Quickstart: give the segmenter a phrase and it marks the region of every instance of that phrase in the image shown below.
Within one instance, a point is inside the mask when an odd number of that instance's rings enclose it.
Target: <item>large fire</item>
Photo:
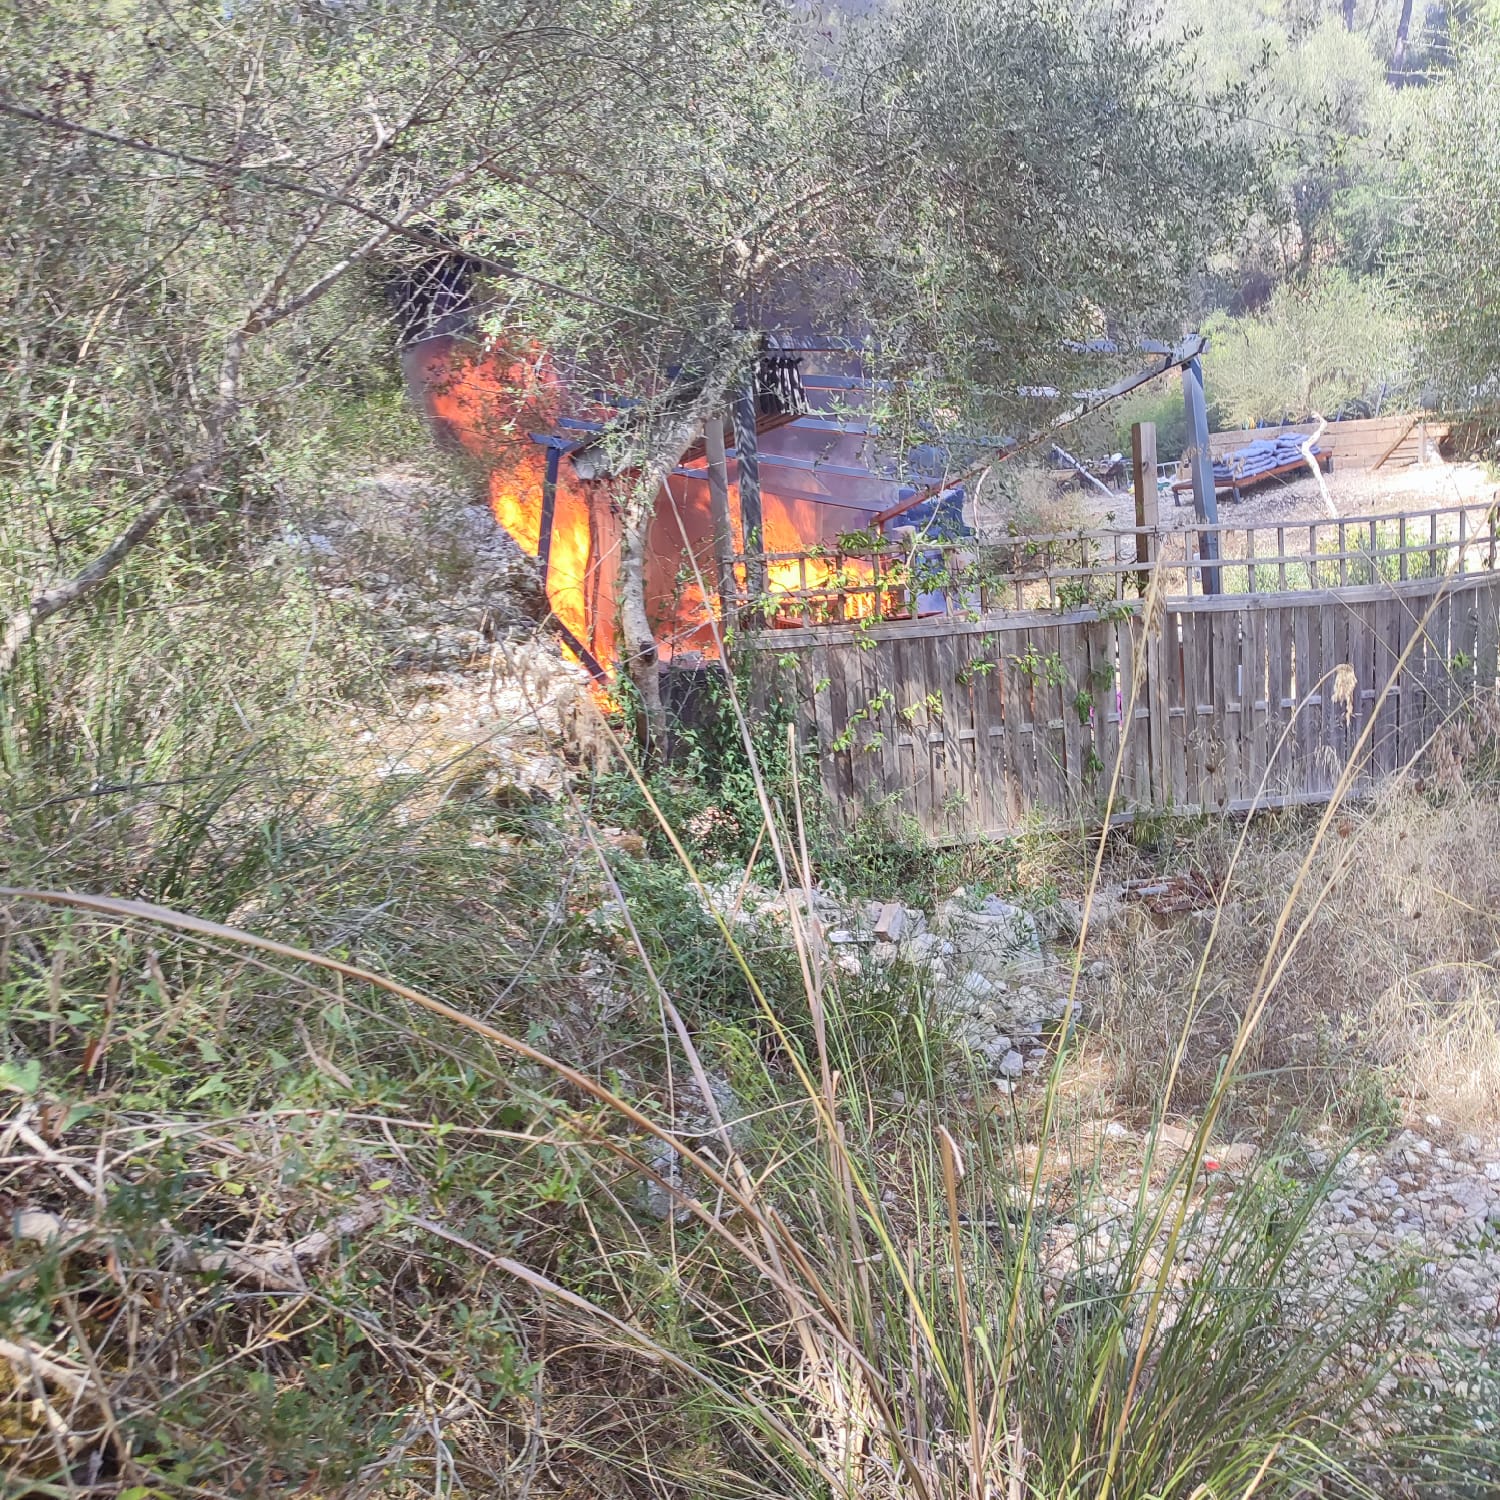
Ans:
[[[491,350],[482,352],[442,337],[413,350],[412,382],[424,391],[429,412],[447,438],[485,466],[491,507],[497,521],[529,556],[547,555],[546,590],[549,606],[574,643],[603,667],[615,660],[616,593],[620,529],[611,483],[630,483],[631,477],[582,483],[567,456],[559,456],[549,539],[541,535],[549,448],[535,436],[556,433],[566,394],[546,360]],[[647,539],[646,602],[663,659],[689,652],[718,655],[714,626],[717,580],[705,469],[672,479],[650,523]],[[843,594],[843,585],[874,581],[868,558],[816,555],[836,551],[838,534],[867,525],[868,511],[784,497],[768,490],[762,496],[764,551],[816,554],[767,566],[767,588],[772,594],[811,591],[828,596],[807,604],[795,599],[767,614],[772,624],[868,616],[875,607],[875,592]],[[742,551],[737,486],[730,488],[736,547]],[[888,593],[881,609],[894,614],[900,603]]]
[[[769,595],[806,593],[823,596],[809,601],[807,611],[812,622],[818,623],[838,618],[864,618],[875,612],[874,592],[845,592],[850,586],[856,589],[874,582],[873,565],[867,556],[803,556],[793,560],[768,562],[766,569],[766,588]],[[806,553],[809,547],[837,540],[829,537],[828,508],[804,501],[766,494],[763,498],[764,551]],[[804,623],[801,600],[789,600],[785,609],[771,608],[767,613],[772,623],[790,627]]]
[[[466,351],[444,338],[427,347],[419,376],[430,412],[448,435],[488,468],[488,498],[496,520],[529,556],[539,557],[542,547],[541,527],[548,453],[531,435],[552,431],[562,407],[564,392],[544,360],[516,358],[493,350],[483,354]],[[592,547],[589,498],[568,464],[559,462],[550,535],[546,590],[549,604],[559,622],[603,664],[612,658],[612,632],[595,630],[588,606]]]

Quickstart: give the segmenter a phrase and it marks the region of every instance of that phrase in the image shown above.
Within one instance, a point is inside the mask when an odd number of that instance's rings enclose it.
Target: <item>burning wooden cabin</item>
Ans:
[[[863,608],[891,617],[873,556],[900,526],[935,544],[967,535],[965,481],[993,463],[1053,438],[1059,427],[1168,372],[1180,371],[1188,420],[1194,505],[1209,560],[1217,516],[1201,365],[1204,339],[1192,334],[1174,343],[1099,339],[1068,347],[1072,355],[1119,360],[1138,350],[1154,361],[1101,389],[1073,392],[1017,386],[1042,419],[1028,438],[945,439],[910,448],[883,437],[871,413],[876,390],[849,349],[768,339],[751,377],[680,455],[667,475],[645,530],[644,604],[659,661],[716,657],[715,612],[731,592],[758,599],[756,620],[772,626],[843,622]],[[480,465],[496,519],[524,551],[537,559],[552,614],[566,643],[597,678],[606,681],[618,658],[623,501],[639,482],[639,474],[612,469],[604,429],[623,406],[602,395],[584,403],[545,357],[519,357],[476,342],[470,279],[461,259],[440,256],[424,282],[408,280],[398,292],[408,385],[443,439]],[[898,607],[908,618],[945,610],[952,602],[939,593],[903,596]]]

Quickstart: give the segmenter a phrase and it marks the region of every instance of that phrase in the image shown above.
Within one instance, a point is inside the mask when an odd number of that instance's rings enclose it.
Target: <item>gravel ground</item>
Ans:
[[[1340,516],[1361,516],[1405,513],[1491,501],[1497,494],[1497,485],[1482,465],[1433,463],[1399,470],[1338,472],[1323,476],[1329,497]],[[1220,520],[1232,526],[1261,525],[1328,518],[1321,488],[1310,474],[1296,479],[1272,481],[1245,494],[1240,501],[1220,496]],[[1079,491],[1073,497],[1077,510],[1077,525],[1103,528],[1110,524],[1106,518],[1113,511],[1117,524],[1128,525],[1133,502],[1127,493],[1108,500],[1101,494]],[[1192,519],[1191,498],[1184,494],[1176,506],[1163,496],[1160,522],[1165,530],[1175,523],[1186,524]]]
[[[1352,1152],[1341,1165],[1338,1182],[1313,1227],[1323,1246],[1328,1275],[1343,1279],[1366,1265],[1401,1256],[1424,1262],[1422,1295],[1442,1313],[1453,1339],[1470,1347],[1500,1350],[1500,1136],[1449,1133],[1437,1117],[1427,1117],[1423,1131],[1404,1130],[1384,1149]]]

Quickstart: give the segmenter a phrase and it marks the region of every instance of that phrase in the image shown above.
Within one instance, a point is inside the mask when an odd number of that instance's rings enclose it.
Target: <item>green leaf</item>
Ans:
[[[227,1088],[226,1076],[220,1072],[212,1075],[189,1093],[183,1100],[183,1104],[191,1104],[208,1097],[225,1092]]]
[[[35,1093],[40,1083],[41,1069],[39,1060],[31,1059],[23,1063],[8,1062],[0,1064],[0,1090],[7,1090],[26,1095]]]

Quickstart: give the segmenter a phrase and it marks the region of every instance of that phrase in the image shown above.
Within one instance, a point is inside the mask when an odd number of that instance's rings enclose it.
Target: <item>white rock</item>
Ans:
[[[977,970],[971,970],[961,975],[957,982],[957,989],[962,996],[975,1000],[988,1000],[995,992],[995,986],[985,975]]]

